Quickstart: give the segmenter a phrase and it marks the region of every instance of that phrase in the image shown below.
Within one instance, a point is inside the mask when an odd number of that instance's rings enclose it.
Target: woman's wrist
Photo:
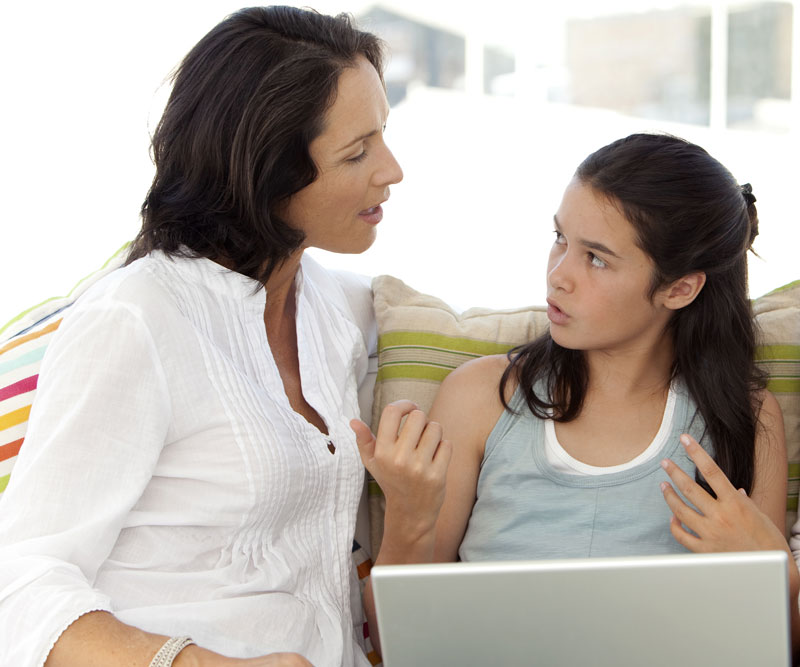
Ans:
[[[219,654],[192,643],[181,650],[172,662],[173,667],[222,667],[233,663],[235,659],[227,658]]]
[[[166,640],[151,661],[149,667],[173,667],[174,662],[179,654],[186,648],[194,643],[189,636],[173,636]]]
[[[422,563],[432,561],[433,557],[435,541],[435,522],[425,526],[417,523],[413,526],[401,521],[392,521],[387,511],[387,520],[384,525],[384,530],[379,553],[375,560],[375,565],[382,564]]]

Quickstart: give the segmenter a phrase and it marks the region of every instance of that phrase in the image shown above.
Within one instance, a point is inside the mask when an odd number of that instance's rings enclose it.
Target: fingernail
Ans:
[[[668,466],[668,460],[666,459],[662,459],[661,464],[660,462],[661,467],[665,470],[667,470]]]
[[[683,447],[688,447],[691,443],[691,442],[688,436],[684,434],[680,438],[681,443],[685,446]]]
[[[661,491],[664,492],[668,486],[666,482],[661,482],[660,485]]]

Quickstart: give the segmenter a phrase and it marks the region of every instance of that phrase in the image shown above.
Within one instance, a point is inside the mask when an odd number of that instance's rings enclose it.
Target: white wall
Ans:
[[[153,174],[148,154],[149,131],[157,121],[167,88],[160,84],[189,48],[216,22],[245,3],[180,1],[126,3],[77,1],[17,3],[4,7],[0,38],[3,91],[0,118],[3,133],[0,192],[3,207],[0,244],[0,325],[23,309],[46,298],[66,293],[78,280],[98,266],[139,229],[138,210]],[[544,260],[550,240],[550,220],[573,168],[585,154],[609,140],[638,129],[663,129],[607,113],[516,103],[510,98],[491,99],[420,89],[391,113],[387,138],[404,166],[407,179],[395,188],[374,249],[360,257],[323,257],[324,262],[371,274],[392,273],[461,307],[476,305],[503,307],[544,300]],[[761,254],[765,260],[752,263],[752,293],[756,295],[797,277],[798,217],[796,206],[798,137],[713,134],[703,128],[678,128],[678,132],[707,146],[743,181],[752,180],[762,214]],[[364,3],[316,2],[323,11],[358,10]]]

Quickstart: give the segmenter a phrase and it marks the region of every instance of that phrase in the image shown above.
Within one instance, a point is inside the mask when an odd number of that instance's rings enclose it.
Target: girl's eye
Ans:
[[[554,230],[555,236],[555,243],[560,245],[565,243],[565,239],[563,235],[560,231],[556,230]]]
[[[608,265],[605,262],[593,253],[589,252],[588,254],[591,265],[597,268],[604,268]]]

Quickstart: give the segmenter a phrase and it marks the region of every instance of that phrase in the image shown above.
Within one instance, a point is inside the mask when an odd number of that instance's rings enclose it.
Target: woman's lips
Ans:
[[[358,215],[366,222],[370,224],[377,225],[382,219],[383,215],[383,211],[381,205],[378,205],[365,210],[360,211]]]
[[[561,325],[566,324],[570,317],[565,313],[556,305],[548,300],[547,316],[552,324]]]

